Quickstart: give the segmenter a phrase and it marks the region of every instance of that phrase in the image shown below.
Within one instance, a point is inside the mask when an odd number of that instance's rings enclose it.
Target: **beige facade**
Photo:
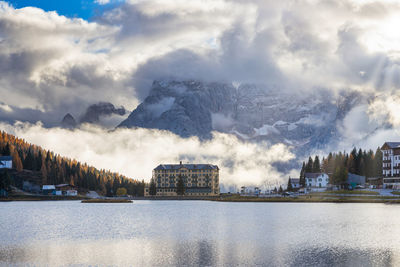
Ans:
[[[177,196],[176,190],[179,177],[181,176],[184,182],[185,188],[185,196],[215,196],[219,195],[219,170],[218,166],[209,164],[181,164],[162,164],[158,166],[153,170],[152,179],[155,181],[156,185],[157,196]],[[149,183],[145,188],[144,196],[149,196]]]

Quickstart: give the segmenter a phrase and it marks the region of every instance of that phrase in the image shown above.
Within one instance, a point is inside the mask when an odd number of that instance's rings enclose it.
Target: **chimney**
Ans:
[[[180,165],[182,165],[182,161],[180,161]]]

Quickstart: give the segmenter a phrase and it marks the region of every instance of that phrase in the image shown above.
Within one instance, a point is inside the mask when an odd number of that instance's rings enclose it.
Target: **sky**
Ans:
[[[105,7],[109,8],[111,6],[116,4],[121,1],[99,0],[100,1],[87,0],[71,0],[65,1],[43,0],[37,0],[33,1],[25,0],[16,0],[14,1],[8,1],[13,7],[18,8],[30,7],[33,6],[44,10],[45,11],[54,11],[58,14],[70,18],[81,18],[90,21],[93,17],[102,12]]]
[[[58,145],[54,140],[72,141],[81,135],[82,140],[97,140],[99,144],[113,140],[116,146],[123,148],[127,132],[110,133],[106,130],[86,128],[71,132],[55,127],[67,112],[75,116],[83,113],[89,105],[103,101],[132,110],[148,95],[151,83],[156,79],[196,80],[263,84],[291,92],[312,93],[322,89],[335,93],[345,90],[352,90],[371,95],[370,101],[352,110],[340,126],[344,137],[343,146],[358,144],[374,148],[386,137],[398,140],[400,95],[398,91],[400,84],[400,2],[392,0],[329,0],[279,1],[265,0],[153,0],[39,1],[0,1],[0,115],[1,127],[57,152],[86,161],[98,167],[107,168],[106,163],[119,154],[106,153],[94,145],[78,153],[69,149],[74,144]],[[131,130],[130,135],[144,141],[135,147],[152,159],[151,164],[165,159],[164,153],[154,154],[147,144],[152,140],[142,137],[144,133]],[[288,174],[278,174],[271,166],[276,159],[265,153],[258,158],[267,167],[254,174],[256,181],[264,180],[266,170],[277,179]],[[139,163],[127,171],[121,166],[113,169],[133,177],[150,177],[151,171],[138,171]],[[147,136],[161,136],[170,142],[188,144],[169,133],[150,131]],[[231,141],[241,147],[247,146],[236,139],[224,143],[224,137],[218,136],[213,140],[221,146],[221,152]],[[290,149],[284,146],[274,148],[266,147],[264,151],[281,151],[286,159],[292,158]],[[243,172],[228,170],[229,176],[243,183]],[[204,150],[203,158],[218,157],[223,163],[222,154],[210,155]],[[116,152],[131,159],[128,149]],[[171,155],[170,162],[179,160],[182,154]],[[202,147],[201,141],[192,140],[192,146]],[[97,152],[100,158],[86,156]],[[365,137],[374,127],[379,130]]]

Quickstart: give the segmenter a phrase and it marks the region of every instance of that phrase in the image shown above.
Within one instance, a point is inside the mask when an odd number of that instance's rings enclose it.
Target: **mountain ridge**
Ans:
[[[233,134],[243,139],[255,142],[283,143],[294,147],[297,154],[305,154],[314,149],[321,149],[340,138],[337,126],[354,106],[364,103],[366,98],[356,92],[342,92],[336,96],[325,90],[320,90],[318,94],[295,94],[255,85],[247,84],[236,85],[216,82],[205,83],[193,80],[185,81],[159,81],[155,80],[147,98],[122,122],[117,126],[130,128],[135,127],[152,128],[170,131],[184,138],[195,136],[205,140],[212,137],[212,131],[216,131]]]

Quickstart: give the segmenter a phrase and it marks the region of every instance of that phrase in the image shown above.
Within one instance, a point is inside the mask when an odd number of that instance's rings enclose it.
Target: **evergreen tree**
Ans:
[[[149,193],[149,194],[153,196],[156,195],[156,184],[154,179],[152,178],[150,182]]]
[[[176,190],[177,195],[184,195],[185,193],[185,187],[182,175],[179,175],[178,177],[177,188],[177,192]]]
[[[355,174],[360,175],[361,173],[361,163],[363,155],[363,153],[361,149],[361,147],[358,151],[356,158],[355,157],[356,170]]]
[[[350,173],[356,173],[356,164],[355,159],[353,153],[351,153],[348,158],[347,163],[347,168]]]
[[[283,192],[282,185],[281,187],[280,185],[279,190],[278,192],[281,193]]]
[[[127,189],[123,187],[121,187],[117,189],[116,194],[118,196],[126,196],[127,194]]]
[[[291,178],[289,178],[287,187],[287,191],[293,191],[293,187],[291,182]]]
[[[11,155],[11,152],[9,143],[7,143],[4,148],[2,152],[2,153],[4,156],[8,156]]]
[[[313,173],[320,173],[321,171],[320,161],[318,156],[316,154],[313,164]]]
[[[18,152],[17,152],[13,149],[12,153],[11,153],[13,160],[13,167],[19,172],[23,170],[23,167],[21,159]]]
[[[383,175],[382,164],[383,154],[379,147],[377,148],[374,159],[373,160],[374,169],[373,172],[373,177],[382,177]]]
[[[313,170],[313,161],[311,157],[309,157],[308,162],[305,169],[305,173],[311,173]]]
[[[304,161],[303,160],[302,170],[301,168],[300,177],[300,185],[301,187],[305,187],[305,170],[306,166]]]
[[[8,170],[3,171],[2,169],[0,172],[0,189],[2,189],[8,192],[12,189],[11,188],[12,180],[10,175],[8,171]]]

